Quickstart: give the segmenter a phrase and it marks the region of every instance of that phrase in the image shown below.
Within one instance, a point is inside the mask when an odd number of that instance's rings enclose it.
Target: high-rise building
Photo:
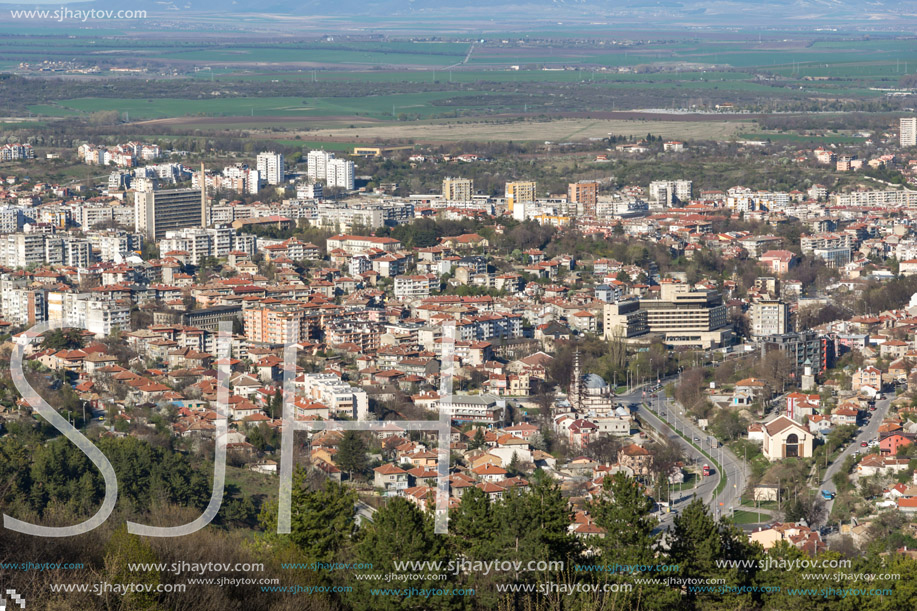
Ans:
[[[593,181],[581,181],[568,184],[568,203],[573,204],[577,204],[577,212],[587,216],[596,216],[596,211],[598,187],[598,183]]]
[[[471,201],[474,194],[473,179],[447,177],[443,180],[442,193],[444,200],[451,201],[466,202]]]
[[[332,159],[327,163],[326,184],[330,187],[337,187],[349,190],[354,190],[354,162],[342,159]]]
[[[751,304],[751,335],[756,337],[785,334],[788,330],[788,317],[789,312],[787,304],[778,299],[763,299]]]
[[[900,132],[899,136],[900,146],[907,147],[917,146],[917,117],[905,117],[900,119]]]
[[[307,173],[310,180],[314,181],[321,180],[325,180],[327,176],[327,165],[331,160],[335,158],[335,154],[320,150],[313,150],[308,153],[307,158]]]
[[[668,207],[688,202],[692,195],[693,182],[689,180],[676,180],[674,181],[654,181],[650,183],[648,190],[650,200]]]
[[[514,204],[522,202],[534,202],[536,198],[536,182],[532,181],[527,181],[523,182],[507,182],[505,188],[505,195],[508,211],[512,213]]]
[[[264,152],[257,155],[257,169],[260,177],[264,179],[267,184],[278,185],[284,183],[285,173],[284,159],[282,154],[273,152]]]
[[[201,193],[195,189],[178,189],[174,190],[158,190],[138,191],[134,193],[135,231],[142,234],[149,239],[158,240],[162,238],[168,230],[189,227],[206,226],[206,219],[202,219]]]

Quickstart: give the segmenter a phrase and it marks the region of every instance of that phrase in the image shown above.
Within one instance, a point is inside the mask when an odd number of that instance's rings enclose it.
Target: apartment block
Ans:
[[[527,203],[536,201],[536,182],[530,181],[522,182],[508,182],[505,186],[505,195],[508,212],[512,213],[514,204],[519,203]]]
[[[473,180],[464,178],[454,178],[448,177],[443,180],[442,193],[443,198],[448,201],[455,201],[464,202],[471,201],[474,194]]]
[[[900,119],[900,125],[899,142],[901,147],[910,147],[917,146],[917,117],[904,117]]]
[[[435,274],[426,274],[402,276],[396,276],[394,280],[394,296],[399,299],[408,298],[424,297],[431,295],[433,291],[439,287],[439,277]]]
[[[785,334],[788,330],[789,316],[789,305],[777,299],[759,300],[751,305],[751,335],[757,337]]]
[[[284,158],[282,154],[273,152],[264,152],[258,154],[256,160],[256,165],[259,176],[268,184],[273,185],[278,185],[283,184],[285,177],[285,171]]]
[[[572,204],[576,204],[577,213],[588,216],[596,216],[596,212],[598,192],[598,183],[593,181],[582,181],[568,184],[568,203]]]

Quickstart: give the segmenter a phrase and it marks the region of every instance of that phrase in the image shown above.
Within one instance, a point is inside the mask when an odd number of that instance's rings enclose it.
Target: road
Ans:
[[[832,479],[835,474],[839,472],[846,458],[862,448],[860,443],[878,438],[878,430],[889,409],[891,401],[895,396],[888,397],[875,403],[876,409],[872,414],[868,424],[861,427],[859,432],[854,439],[829,466],[822,478],[818,492],[823,489],[836,494],[837,489]],[[826,509],[825,516],[816,526],[824,526],[833,506],[833,500],[826,502]]]
[[[700,464],[709,464],[709,459],[677,432],[683,433],[690,439],[699,439],[696,443],[722,466],[726,476],[726,487],[713,499],[714,492],[720,480],[717,473],[714,477],[707,478],[694,490],[682,492],[683,497],[677,500],[674,507],[679,508],[692,500],[695,494],[710,506],[714,515],[718,517],[740,505],[740,496],[746,485],[747,473],[742,460],[738,458],[727,448],[715,448],[715,441],[712,436],[698,428],[690,419],[676,401],[665,399],[663,390],[658,391],[657,398],[646,397],[652,404],[652,411],[645,405],[642,389],[636,389],[630,393],[618,396],[617,400],[630,404],[637,404],[637,416],[680,447],[688,458]],[[671,514],[665,514],[662,525],[672,518]],[[661,415],[671,426],[662,421],[656,414]],[[662,381],[663,387],[667,381],[674,380],[674,377]]]
[[[362,525],[363,519],[369,522],[373,522],[373,515],[377,510],[359,499],[354,505],[355,511],[355,521],[358,525]]]

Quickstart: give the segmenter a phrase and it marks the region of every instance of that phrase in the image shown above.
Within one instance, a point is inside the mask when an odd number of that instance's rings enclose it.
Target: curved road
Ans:
[[[649,401],[651,409],[642,403],[644,399],[642,389],[637,389],[627,394],[617,396],[616,400],[638,405],[635,415],[682,448],[688,458],[702,464],[707,464],[711,461],[677,432],[682,433],[690,439],[698,439],[695,443],[720,464],[726,475],[726,487],[714,498],[714,491],[720,481],[719,474],[704,479],[696,489],[683,491],[681,498],[676,499],[675,508],[690,502],[695,494],[710,506],[715,517],[731,513],[734,508],[740,505],[740,497],[746,485],[747,479],[747,472],[742,460],[737,457],[726,447],[716,448],[715,439],[694,424],[676,401],[664,398],[664,392],[661,388],[656,399],[648,395],[645,400]],[[665,514],[661,522],[661,526],[673,518],[672,514]],[[656,414],[666,419],[672,426],[661,420]],[[662,381],[663,385],[674,378]]]
[[[860,444],[878,438],[878,430],[889,409],[892,397],[887,397],[875,403],[876,409],[872,414],[868,425],[860,427],[859,432],[853,440],[828,467],[823,476],[817,493],[820,499],[820,490],[826,490],[835,494],[837,489],[832,479],[835,474],[839,472],[846,458],[862,448]],[[833,499],[826,502],[826,509],[825,516],[816,526],[824,526],[833,506]]]

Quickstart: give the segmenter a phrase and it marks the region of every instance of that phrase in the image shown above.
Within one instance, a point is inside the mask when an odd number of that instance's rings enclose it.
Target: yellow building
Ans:
[[[511,214],[515,202],[534,202],[536,198],[536,182],[532,181],[530,182],[527,181],[523,182],[512,182],[506,183],[505,194],[508,210]]]
[[[455,201],[464,202],[471,201],[474,193],[473,180],[464,178],[456,178],[448,177],[443,180],[442,192],[443,198],[449,201]]]

